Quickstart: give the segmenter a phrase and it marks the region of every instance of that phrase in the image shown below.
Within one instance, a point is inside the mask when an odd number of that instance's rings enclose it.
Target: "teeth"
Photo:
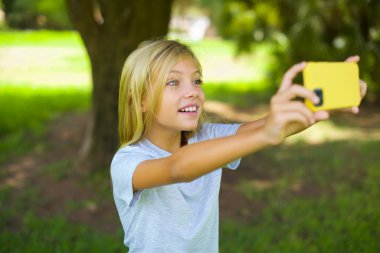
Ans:
[[[192,107],[187,107],[183,109],[179,110],[182,112],[195,112],[197,110],[196,106],[190,106]]]

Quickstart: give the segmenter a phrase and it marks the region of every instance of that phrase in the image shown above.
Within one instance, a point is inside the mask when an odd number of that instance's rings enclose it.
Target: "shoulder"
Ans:
[[[143,152],[145,151],[140,147],[136,145],[128,145],[119,149],[115,154],[112,160],[111,167],[114,163],[115,164],[126,158],[131,158],[139,156],[143,156],[147,154],[147,152]]]
[[[212,139],[232,135],[236,133],[241,124],[235,124],[215,123],[203,123],[201,127],[197,133],[198,137],[199,140],[208,139]]]
[[[119,149],[115,154],[112,160],[111,165],[111,173],[113,174],[117,174],[122,171],[133,170],[140,163],[145,160],[154,159],[155,157],[153,153],[148,149],[138,143],[139,144],[134,144],[125,146]]]

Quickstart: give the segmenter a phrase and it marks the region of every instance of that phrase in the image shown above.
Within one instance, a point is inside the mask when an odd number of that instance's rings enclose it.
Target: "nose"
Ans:
[[[199,86],[194,84],[191,82],[187,85],[186,86],[185,97],[188,98],[194,98],[199,97],[199,95],[201,91],[200,92],[200,88]]]

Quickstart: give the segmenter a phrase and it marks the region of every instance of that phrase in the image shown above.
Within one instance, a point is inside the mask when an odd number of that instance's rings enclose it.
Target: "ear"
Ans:
[[[144,97],[141,101],[141,107],[142,113],[148,112],[147,111],[148,105],[146,97]]]

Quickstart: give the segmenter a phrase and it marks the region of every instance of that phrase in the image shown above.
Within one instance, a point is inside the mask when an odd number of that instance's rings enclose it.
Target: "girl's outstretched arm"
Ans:
[[[241,124],[241,125],[238,130],[237,133],[238,134],[242,133],[246,131],[252,131],[256,129],[258,129],[264,126],[265,125],[265,121],[267,117],[264,117],[253,121]]]
[[[175,152],[169,157],[151,160],[147,160],[138,165],[133,175],[133,186],[134,190],[149,188],[156,186],[170,184],[180,182],[189,182],[222,166],[238,158],[261,149],[269,145],[262,131],[258,131],[252,132],[246,132],[226,137],[203,141],[182,147]]]
[[[238,158],[260,150],[268,146],[279,144],[288,136],[303,130],[320,120],[327,118],[328,116],[327,112],[312,113],[302,102],[292,100],[298,97],[310,100],[314,102],[318,102],[318,98],[312,91],[308,90],[301,86],[292,83],[293,79],[303,68],[305,64],[301,63],[292,67],[285,75],[279,90],[271,100],[270,109],[268,116],[261,120],[255,123],[243,125],[236,135],[195,143],[182,147],[171,155],[165,158],[144,161],[138,165],[133,175],[133,188],[136,190],[180,182],[189,182],[222,166]]]

